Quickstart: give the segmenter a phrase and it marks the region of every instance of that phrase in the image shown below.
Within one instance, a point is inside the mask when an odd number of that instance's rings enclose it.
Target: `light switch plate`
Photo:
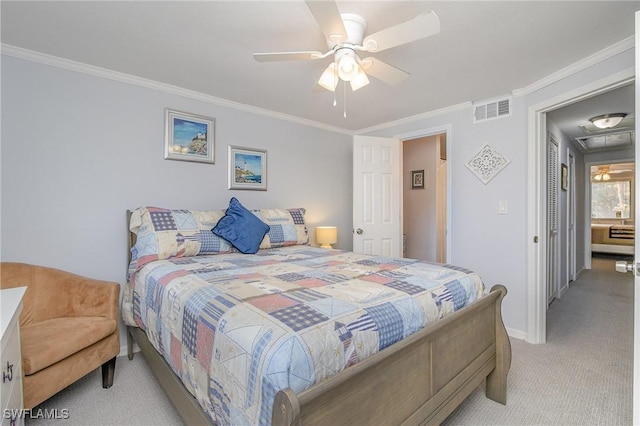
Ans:
[[[508,205],[507,201],[501,200],[500,202],[499,200],[498,214],[507,214],[508,212]]]

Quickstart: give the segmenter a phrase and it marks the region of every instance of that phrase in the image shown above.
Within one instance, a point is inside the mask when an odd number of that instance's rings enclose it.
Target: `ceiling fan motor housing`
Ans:
[[[330,36],[330,42],[333,42],[333,46],[329,46],[332,48],[338,45],[346,44],[357,45],[361,45],[362,43],[367,26],[366,20],[359,15],[347,13],[342,13],[341,16],[347,35],[347,40],[342,40],[340,36]]]
[[[330,48],[334,50],[335,54],[334,61],[337,65],[337,71],[341,79],[345,81],[350,81],[356,75],[358,67],[354,47],[361,45],[367,25],[365,19],[358,15],[346,13],[342,13],[341,16],[347,35],[347,40],[343,40],[341,36],[329,36],[328,44]]]

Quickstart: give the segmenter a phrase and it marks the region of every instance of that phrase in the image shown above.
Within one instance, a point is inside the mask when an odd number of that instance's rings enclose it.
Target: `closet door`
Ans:
[[[568,222],[568,239],[567,243],[568,269],[568,277],[566,285],[568,287],[569,282],[575,280],[576,274],[576,247],[577,243],[576,228],[576,192],[575,183],[576,185],[575,172],[576,162],[574,153],[571,149],[567,149],[568,167]]]
[[[548,237],[547,256],[547,303],[550,304],[555,298],[557,293],[559,277],[559,267],[558,256],[559,252],[558,223],[558,213],[559,165],[558,156],[559,148],[557,142],[551,133],[549,132],[547,148],[547,209],[547,233]]]

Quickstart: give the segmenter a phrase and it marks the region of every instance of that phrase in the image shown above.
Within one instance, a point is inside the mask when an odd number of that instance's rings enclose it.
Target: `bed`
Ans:
[[[629,225],[607,224],[592,223],[591,228],[591,246],[592,252],[597,253],[624,254],[634,254],[635,225]]]
[[[476,388],[485,382],[487,397],[506,405],[506,381],[511,359],[510,343],[501,318],[501,304],[507,289],[497,284],[488,293],[478,275],[462,267],[310,247],[303,209],[262,209],[249,212],[267,226],[268,232],[259,236],[255,254],[246,254],[212,231],[228,219],[232,206],[225,210],[205,212],[144,207],[127,213],[130,258],[122,306],[131,360],[135,341],[186,424],[439,424]],[[244,225],[232,235],[252,227]]]

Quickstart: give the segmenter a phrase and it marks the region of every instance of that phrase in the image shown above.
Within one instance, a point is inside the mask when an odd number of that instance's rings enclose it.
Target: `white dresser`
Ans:
[[[2,379],[0,383],[1,419],[0,426],[24,425],[24,416],[18,411],[23,408],[22,375],[20,339],[19,318],[22,307],[22,299],[28,287],[19,287],[0,290],[0,318],[1,340],[0,374]]]

